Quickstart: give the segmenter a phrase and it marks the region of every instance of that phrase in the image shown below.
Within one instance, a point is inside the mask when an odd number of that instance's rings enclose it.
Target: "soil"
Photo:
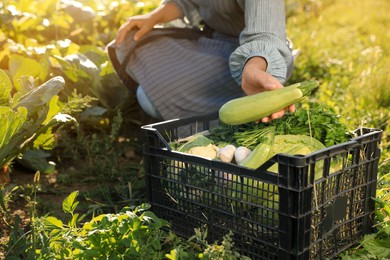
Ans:
[[[12,223],[12,218],[13,220],[17,214],[20,218],[21,220],[20,224],[20,227],[27,230],[30,222],[29,212],[28,208],[25,203],[17,202],[11,204],[10,207],[11,216],[8,217],[7,220],[11,220],[9,223],[13,224]],[[9,236],[9,229],[3,218],[0,213],[1,218],[3,219],[0,219],[0,259],[5,259],[5,247],[8,242]]]
[[[0,210],[0,249],[1,249],[1,245],[5,245],[8,241],[9,235],[9,224],[13,224],[15,217],[19,215],[20,221],[20,228],[27,230],[29,228],[30,220],[30,212],[32,205],[30,199],[25,197],[28,192],[25,192],[26,187],[31,187],[34,183],[34,173],[20,166],[16,166],[12,168],[12,172],[10,175],[10,182],[5,187],[6,191],[12,193],[11,203],[7,204],[8,208],[7,211],[9,215],[4,216]],[[56,181],[56,174],[45,176],[40,180],[40,190],[37,194],[37,201],[45,201],[45,204],[57,206],[59,210],[64,199],[71,192],[80,187],[76,187],[73,185],[68,187],[64,186],[61,187],[62,192],[49,192],[52,188],[57,186]],[[2,254],[3,250],[0,251],[0,260],[4,257]],[[11,192],[14,188],[15,190]]]
[[[0,259],[4,259],[4,247],[7,243],[9,238],[10,233],[9,226],[13,226],[15,218],[18,216],[20,218],[20,222],[19,226],[23,229],[28,229],[30,222],[30,210],[31,206],[24,198],[20,197],[12,198],[11,203],[7,203],[7,214],[10,215],[3,214],[3,210],[0,210]],[[5,187],[6,192],[14,194],[14,192],[9,192],[20,185],[31,184],[34,182],[34,174],[23,169],[17,169],[11,173],[13,174],[7,173],[7,178],[2,179],[8,183]],[[4,177],[5,175],[4,171],[3,173]]]
[[[12,227],[17,216],[20,218],[19,228],[25,232],[29,230],[30,220],[32,207],[35,206],[35,211],[39,216],[50,215],[60,219],[65,220],[69,218],[69,214],[65,214],[62,209],[63,200],[71,193],[77,190],[79,194],[96,193],[97,187],[96,181],[87,183],[81,180],[77,181],[80,177],[75,170],[73,176],[69,176],[71,171],[67,171],[67,177],[73,180],[70,184],[63,183],[59,180],[63,173],[56,173],[48,175],[41,174],[36,194],[36,198],[32,198],[35,174],[36,173],[16,164],[12,169],[10,176],[11,180],[5,187],[6,193],[12,195],[10,200],[7,204],[7,214],[0,208],[0,259],[5,259],[4,252],[10,236],[10,227]],[[76,211],[81,215],[86,213],[91,202],[86,200],[81,194],[78,199],[80,203]],[[137,157],[131,159],[140,162],[141,158]],[[135,156],[129,151],[130,156]],[[36,202],[34,206],[34,201]]]

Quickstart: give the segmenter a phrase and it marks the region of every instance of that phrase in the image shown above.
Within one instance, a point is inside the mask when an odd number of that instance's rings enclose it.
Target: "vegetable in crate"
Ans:
[[[237,164],[241,164],[251,153],[252,152],[249,148],[242,146],[238,146],[240,147],[237,147],[234,153],[234,157],[235,161]]]
[[[239,165],[253,169],[257,169],[274,156],[281,153],[290,154],[294,155],[295,154],[305,155],[310,153],[316,151],[326,148],[322,143],[314,138],[304,135],[276,135],[272,140],[264,141],[258,144],[251,154]],[[321,178],[322,174],[322,166],[320,165],[317,170],[315,175],[315,179]],[[278,172],[277,164],[275,164],[269,168],[268,171]]]
[[[286,87],[270,91],[262,92],[257,94],[246,96],[229,101],[222,106],[219,111],[219,119],[223,122],[230,125],[236,125],[243,124],[258,120],[264,117],[268,116],[302,100],[306,97],[310,95],[313,90],[318,87],[319,83],[316,81],[303,81],[303,82],[294,84]]]
[[[248,156],[245,160],[242,161],[240,165],[243,166],[250,168],[256,169],[270,158],[269,155],[272,149],[273,144],[274,140],[274,133],[270,130],[268,133],[263,139],[253,150]]]
[[[214,142],[201,134],[197,134],[195,135],[190,137],[188,141],[178,148],[178,152],[183,152],[194,155],[210,159],[214,159],[217,157],[218,147],[217,147],[212,143]]]
[[[217,151],[217,158],[222,161],[227,162],[232,162],[235,155],[236,147],[233,145],[229,144],[221,148]]]
[[[185,142],[181,144],[176,150],[180,152],[186,152],[192,148],[197,147],[202,147],[207,146],[214,143],[213,142],[213,141],[201,134],[195,134],[197,135],[190,136],[182,140],[180,140],[180,142]],[[172,143],[171,142],[171,146],[174,150],[177,144],[176,142]]]
[[[260,167],[272,157],[279,153],[294,154],[302,154],[304,155],[325,148],[323,144],[317,140],[308,136],[302,135],[279,135],[273,136],[272,134],[268,134],[255,148],[253,151],[240,165],[252,169],[256,169]],[[278,196],[274,186],[267,183],[250,178],[234,176],[233,181],[242,185],[242,190],[241,188],[236,191],[232,191],[231,196],[238,198],[242,198],[244,205],[239,206],[245,209],[249,209],[247,203],[252,203],[256,205],[260,205],[269,201],[271,196],[273,196],[271,201],[278,202]],[[322,165],[320,165],[316,168],[315,179],[318,179],[322,177]],[[267,170],[273,172],[278,173],[278,165],[274,164]],[[233,204],[234,207],[237,204]]]
[[[314,138],[308,136],[302,135],[276,135],[275,139],[268,159],[280,153],[305,155],[322,149],[326,148],[324,144]],[[316,180],[322,177],[322,168],[323,170],[322,160],[316,164],[315,180]],[[267,170],[274,172],[278,172],[278,166],[279,165],[275,164]]]

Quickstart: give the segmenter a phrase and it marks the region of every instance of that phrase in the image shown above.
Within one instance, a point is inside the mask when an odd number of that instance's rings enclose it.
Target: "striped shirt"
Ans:
[[[213,29],[212,36],[203,36],[197,39],[177,39],[169,37],[161,37],[136,49],[126,65],[126,73],[138,82],[142,90],[142,99],[146,99],[158,112],[164,120],[194,116],[218,111],[223,104],[232,99],[245,95],[240,86],[243,67],[248,59],[255,56],[264,57],[267,61],[267,72],[284,83],[291,73],[293,66],[293,58],[286,41],[285,28],[284,0],[163,0],[162,4],[173,1],[182,11],[184,21],[189,25],[196,26],[203,22]],[[131,32],[119,47],[111,45],[119,62],[123,62],[130,50],[133,42]]]
[[[284,0],[164,0],[162,3],[172,2],[178,5],[181,9],[187,21],[191,24],[196,26],[202,21],[218,32],[229,35],[239,37],[240,41],[240,45],[231,55],[229,63],[232,75],[239,85],[241,83],[241,73],[244,65],[248,59],[254,56],[260,56],[266,58],[268,65],[267,72],[278,78],[283,84],[292,72],[293,62],[291,51],[286,43],[286,37]]]

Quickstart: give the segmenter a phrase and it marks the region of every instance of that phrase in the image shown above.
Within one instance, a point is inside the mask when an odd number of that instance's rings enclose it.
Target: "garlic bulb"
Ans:
[[[251,152],[252,151],[248,148],[243,146],[240,146],[235,150],[234,157],[237,164],[241,164],[245,159],[246,158],[248,157]]]

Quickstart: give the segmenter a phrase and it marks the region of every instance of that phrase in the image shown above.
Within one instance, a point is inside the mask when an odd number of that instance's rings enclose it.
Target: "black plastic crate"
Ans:
[[[352,139],[348,142],[330,147],[305,156],[297,155],[278,154],[258,169],[254,170],[215,160],[210,160],[170,150],[169,142],[210,129],[219,124],[214,114],[201,117],[167,121],[142,127],[145,139],[144,153],[148,198],[154,212],[160,217],[169,221],[174,232],[185,237],[193,236],[195,229],[207,224],[209,242],[219,240],[231,230],[236,248],[242,254],[254,259],[327,259],[332,258],[359,241],[364,235],[373,231],[373,214],[375,205],[372,199],[376,194],[377,171],[380,152],[381,130],[364,128],[357,130],[358,137]],[[276,163],[278,173],[267,170]],[[314,175],[320,171],[321,177],[315,180]]]

